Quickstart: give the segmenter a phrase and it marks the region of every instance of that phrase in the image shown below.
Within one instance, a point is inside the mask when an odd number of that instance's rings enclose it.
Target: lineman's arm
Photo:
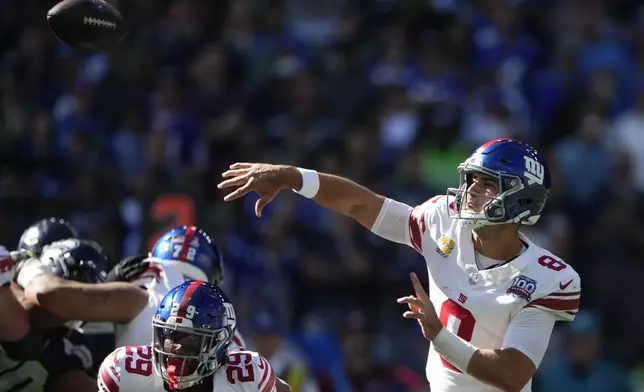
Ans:
[[[26,298],[32,303],[63,319],[70,320],[78,320],[90,322],[126,322],[134,318],[148,302],[148,291],[130,283],[115,282],[95,284],[89,284],[66,280],[48,273],[42,268],[42,264],[34,259],[34,262],[29,263],[22,267],[18,282],[24,289]]]

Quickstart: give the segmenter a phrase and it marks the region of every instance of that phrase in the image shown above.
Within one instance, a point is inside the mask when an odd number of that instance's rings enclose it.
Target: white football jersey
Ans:
[[[464,225],[462,220],[454,219],[447,214],[449,209],[455,210],[454,200],[445,196],[437,196],[411,210],[407,229],[407,242],[425,257],[429,273],[429,294],[441,322],[448,330],[477,347],[488,349],[501,349],[507,329],[516,313],[527,307],[536,308],[554,314],[557,320],[572,321],[579,307],[581,289],[579,276],[573,268],[546,250],[536,245],[519,232],[521,239],[527,247],[523,253],[512,261],[496,267],[478,270],[471,229]],[[493,388],[458,370],[436,352],[432,346],[429,351],[426,372],[432,391],[443,392],[453,391],[466,392],[498,391]],[[530,381],[522,391],[531,391]]]
[[[152,360],[153,356],[151,346],[138,346],[134,347],[120,347],[106,357],[100,367],[97,382],[99,392],[165,392],[164,381],[154,370]],[[227,363],[217,370],[213,376],[213,391],[222,392],[270,392],[275,391],[276,379],[275,373],[267,360],[255,352],[245,351],[228,352]]]
[[[150,266],[147,271],[139,276],[133,283],[140,286],[145,287],[149,294],[148,303],[136,317],[127,324],[117,324],[115,333],[116,337],[116,347],[135,346],[150,344],[153,338],[152,333],[152,319],[161,301],[168,292],[175,287],[180,285],[186,281],[185,277],[179,272],[170,266],[158,261],[150,260]],[[246,346],[240,334],[236,331],[231,345],[231,349],[240,349]]]

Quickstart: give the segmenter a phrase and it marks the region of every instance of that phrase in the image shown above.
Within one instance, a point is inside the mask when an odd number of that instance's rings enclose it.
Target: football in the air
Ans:
[[[115,7],[103,0],[63,0],[48,11],[47,20],[50,28],[58,39],[68,45],[78,49],[89,51],[98,51],[103,50],[119,42],[124,36],[126,32],[125,22],[123,16]]]

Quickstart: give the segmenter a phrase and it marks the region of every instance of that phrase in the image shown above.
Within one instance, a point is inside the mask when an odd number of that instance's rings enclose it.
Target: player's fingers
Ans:
[[[406,311],[403,313],[403,317],[405,318],[412,319],[416,319],[420,321],[422,321],[424,317],[424,314],[420,312],[412,311]]]
[[[247,169],[253,166],[254,165],[253,163],[243,162],[238,162],[233,164],[232,164],[228,167],[231,169]]]
[[[417,308],[422,309],[423,309],[425,304],[418,298],[417,298],[413,296],[406,296],[404,297],[398,298],[397,302],[401,304],[406,304],[417,307]]]
[[[223,173],[222,172],[222,177],[226,178],[240,176],[244,175],[248,173],[249,173],[249,169],[236,169],[234,170],[228,170]]]
[[[150,262],[148,261],[143,261],[139,266],[139,270],[140,270],[144,271],[148,269],[150,265]]]
[[[237,189],[224,197],[224,201],[231,201],[239,198],[245,195],[254,189],[251,188],[252,180],[249,180],[245,185]]]
[[[410,275],[411,280],[417,297],[424,303],[430,302],[429,301],[429,297],[427,293],[422,286],[416,274],[412,272]]]
[[[267,195],[260,197],[257,201],[255,205],[255,213],[257,217],[261,217],[261,215],[263,208],[273,200],[276,195],[277,194],[273,194],[271,195]]]
[[[219,183],[217,187],[221,189],[229,187],[242,185],[248,182],[249,182],[250,177],[250,173],[248,173],[248,174],[226,180]]]

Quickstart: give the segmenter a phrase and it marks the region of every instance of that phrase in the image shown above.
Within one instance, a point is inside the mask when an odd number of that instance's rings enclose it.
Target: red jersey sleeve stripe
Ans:
[[[263,357],[262,360],[266,368],[264,372],[265,377],[262,378],[262,382],[260,382],[260,389],[259,387],[260,392],[269,392],[273,391],[276,382],[275,377],[274,371],[272,367]]]
[[[562,297],[579,296],[581,293],[581,291],[576,291],[574,292],[555,292],[548,295],[548,296],[555,297]]]
[[[99,376],[100,380],[99,387],[101,387],[101,390],[108,392],[119,392],[119,386],[117,382],[118,377],[118,373],[110,366],[102,366],[100,369]]]
[[[269,374],[269,372],[267,368],[268,364],[264,357],[260,357],[260,362],[258,366],[262,371],[262,377],[259,384],[262,385],[264,384]]]
[[[422,205],[414,208],[410,211],[409,218],[409,225],[410,241],[412,245],[418,252],[422,253],[422,235],[421,231],[424,224],[423,215]]]
[[[533,306],[537,305],[551,310],[560,311],[575,311],[579,308],[580,302],[580,298],[570,299],[549,299],[543,298],[532,301],[528,306]]]

